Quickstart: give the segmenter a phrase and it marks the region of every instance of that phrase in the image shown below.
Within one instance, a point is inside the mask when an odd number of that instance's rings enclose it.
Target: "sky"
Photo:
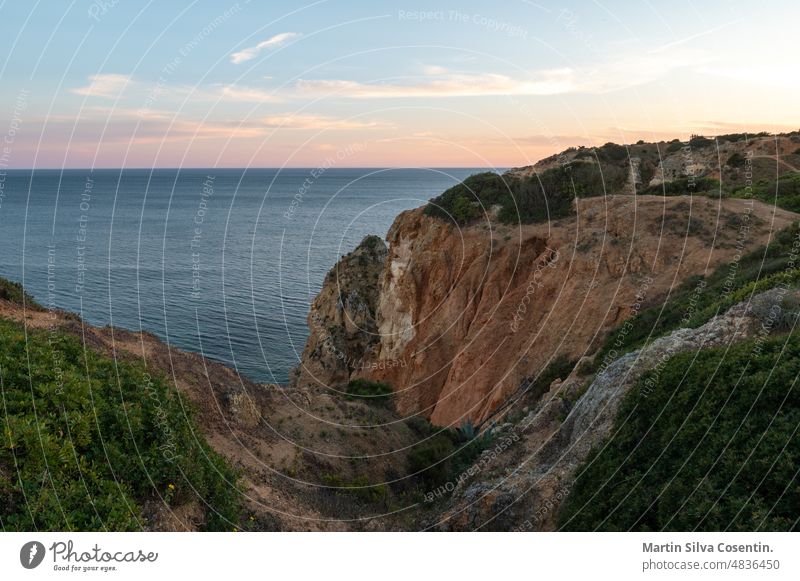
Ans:
[[[253,1],[0,0],[0,146],[0,168],[215,167],[508,167],[526,165],[571,146],[658,140],[747,131],[781,132],[800,128],[797,111],[800,82],[796,33],[800,4],[794,1],[582,1],[508,0],[493,2],[420,0],[407,2],[327,0],[313,2]]]

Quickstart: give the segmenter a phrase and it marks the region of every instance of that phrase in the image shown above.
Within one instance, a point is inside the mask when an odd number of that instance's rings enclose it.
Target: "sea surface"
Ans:
[[[197,352],[233,367],[254,381],[283,383],[302,352],[307,334],[306,315],[327,271],[368,233],[384,236],[398,212],[418,206],[479,169],[316,169],[271,169],[93,170],[19,170],[0,173],[0,276],[22,283],[42,305],[74,311],[95,326],[109,325],[152,332],[175,347]]]

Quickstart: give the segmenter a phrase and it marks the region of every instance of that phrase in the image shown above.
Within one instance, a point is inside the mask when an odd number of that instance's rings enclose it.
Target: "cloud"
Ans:
[[[342,80],[299,80],[296,88],[302,93],[320,94],[337,93],[345,97],[361,99],[384,98],[454,97],[500,95],[549,95],[567,92],[572,88],[573,76],[571,69],[555,69],[541,72],[536,78],[523,81],[499,74],[458,74],[436,75],[438,78],[415,83],[377,83],[373,84]]]
[[[676,69],[695,66],[708,60],[704,54],[687,50],[672,52],[668,54],[645,54],[608,61],[591,67],[579,68],[566,67],[542,70],[516,77],[495,73],[452,73],[440,67],[425,67],[421,79],[405,82],[388,82],[366,83],[341,79],[325,80],[299,80],[295,88],[300,94],[325,95],[335,93],[346,98],[363,99],[394,98],[436,98],[482,96],[544,96],[574,93],[600,94],[645,84],[659,80]]]
[[[89,80],[90,84],[84,87],[73,89],[70,91],[76,94],[87,96],[110,98],[118,96],[132,81],[130,75],[116,74],[100,74],[96,75],[90,75]]]
[[[288,32],[284,32],[273,36],[268,39],[263,41],[252,47],[246,48],[238,52],[231,54],[230,59],[232,64],[240,64],[256,57],[262,51],[266,49],[274,49],[281,46],[290,40],[300,36],[300,33]]]
[[[375,122],[367,122],[350,119],[339,119],[331,117],[312,115],[281,115],[265,117],[261,121],[264,127],[272,128],[291,129],[315,129],[338,130],[379,128],[388,127],[384,124]]]
[[[245,86],[227,85],[222,87],[220,100],[224,101],[245,102],[257,102],[274,101],[278,100],[275,95],[266,91],[259,89]]]

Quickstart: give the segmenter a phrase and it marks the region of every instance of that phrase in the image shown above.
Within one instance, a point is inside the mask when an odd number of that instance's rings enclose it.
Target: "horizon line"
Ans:
[[[0,168],[0,173],[10,171],[89,171],[136,170],[207,170],[211,169],[220,170],[318,170],[321,166],[288,166],[284,167],[272,166],[253,166],[249,167],[241,166],[187,166],[179,167],[175,166],[153,167],[142,166],[137,167],[104,166],[95,168],[85,167],[44,167]],[[408,169],[507,169],[521,167],[528,167],[535,164],[529,164],[528,166],[510,165],[501,165],[449,166],[445,165],[437,166],[385,166],[381,165],[371,166],[350,166],[328,167],[324,171],[335,170],[378,169],[385,170]]]

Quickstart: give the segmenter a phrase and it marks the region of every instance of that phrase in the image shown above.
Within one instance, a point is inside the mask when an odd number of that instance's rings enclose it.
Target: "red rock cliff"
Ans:
[[[389,382],[395,390],[400,413],[422,415],[439,425],[458,425],[467,420],[479,423],[491,417],[528,377],[534,376],[558,354],[574,359],[593,354],[607,333],[639,309],[659,301],[689,276],[707,273],[741,252],[767,242],[768,235],[790,223],[792,214],[758,203],[735,199],[714,200],[702,197],[609,196],[577,200],[577,215],[550,223],[513,227],[486,223],[460,228],[424,214],[422,208],[402,213],[388,232],[389,256],[365,270],[361,283],[374,290],[364,294],[377,298],[374,317],[378,334],[368,341],[351,341],[346,359],[360,364],[327,372],[314,361],[307,345],[303,366],[317,369],[314,381],[338,388],[350,378],[362,377]],[[329,275],[310,315],[333,312],[330,297],[339,297],[337,277]],[[313,324],[308,346],[325,342]]]

